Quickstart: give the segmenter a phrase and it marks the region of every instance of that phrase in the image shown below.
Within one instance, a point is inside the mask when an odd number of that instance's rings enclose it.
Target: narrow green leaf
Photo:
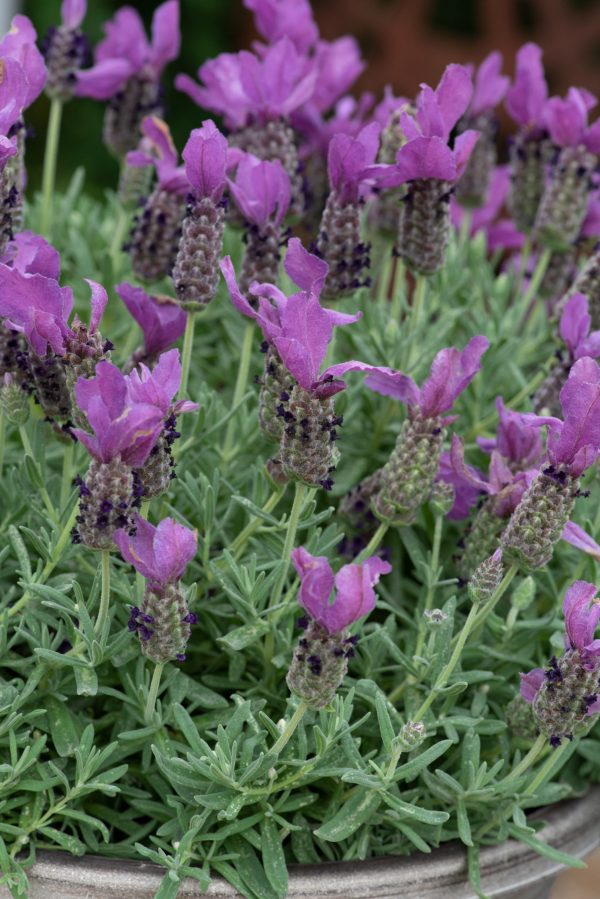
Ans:
[[[450,813],[425,809],[399,799],[399,798],[388,793],[389,794],[382,794],[382,798],[387,805],[404,816],[430,825],[437,825],[445,823],[449,818]]]
[[[269,631],[270,626],[266,620],[262,619],[258,619],[254,622],[240,627],[217,639],[217,641],[223,643],[234,651],[238,651],[256,642]]]
[[[386,707],[386,700],[380,691],[376,698],[376,710],[380,733],[385,750],[389,753],[392,749],[392,745],[395,735],[394,729],[391,722],[390,716]]]
[[[67,757],[73,755],[79,746],[83,728],[79,720],[71,711],[68,705],[52,696],[48,696],[46,700],[46,707],[50,732],[56,750],[61,757]]]
[[[332,819],[328,821],[315,831],[316,836],[329,842],[340,842],[353,834],[357,829],[374,815],[379,807],[383,798],[381,792],[360,788],[346,802]]]
[[[272,887],[279,896],[286,897],[288,890],[288,871],[281,839],[278,828],[272,818],[264,818],[261,827],[262,858],[266,875]]]
[[[473,845],[471,833],[471,829],[465,804],[464,800],[459,798],[457,802],[457,823],[459,836],[463,843],[469,847]]]
[[[508,828],[510,835],[521,841],[528,845],[541,855],[566,866],[578,868],[586,868],[585,862],[580,859],[563,852],[536,838],[529,831],[509,823]]]

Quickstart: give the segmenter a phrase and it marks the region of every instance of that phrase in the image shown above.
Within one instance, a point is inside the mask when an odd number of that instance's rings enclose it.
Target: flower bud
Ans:
[[[318,254],[330,265],[323,289],[323,296],[333,299],[351,294],[361,287],[370,285],[371,280],[368,276],[370,265],[370,244],[363,244],[360,235],[360,206],[354,203],[342,203],[335,190],[331,190],[322,216],[317,243]]]
[[[475,604],[486,602],[495,592],[503,579],[504,569],[502,562],[502,551],[497,549],[494,554],[480,564],[471,577],[468,584],[468,590],[471,601]]]
[[[141,607],[132,607],[128,626],[130,631],[137,631],[142,653],[157,664],[169,661],[184,661],[186,648],[191,634],[191,625],[197,622],[196,616],[189,611],[185,595],[179,583],[160,584],[149,582],[146,587]]]
[[[6,373],[3,378],[0,388],[0,407],[4,415],[9,422],[14,425],[20,426],[26,423],[29,417],[30,412],[29,408],[28,395],[23,383],[18,382],[12,374]]]
[[[506,721],[509,727],[517,737],[529,740],[534,740],[539,732],[534,716],[531,704],[529,703],[519,693],[511,700],[506,709]]]
[[[536,218],[534,231],[537,241],[543,246],[559,250],[568,250],[578,236],[587,210],[592,175],[596,167],[597,157],[580,145],[563,149],[554,168],[550,182],[544,193]]]
[[[258,414],[260,426],[267,438],[278,444],[286,424],[287,407],[294,384],[293,380],[275,348],[266,344],[262,344],[266,349],[264,372],[260,380],[259,405]]]
[[[207,305],[215,295],[220,277],[219,260],[221,255],[224,227],[224,211],[222,206],[216,205],[208,196],[192,203],[183,222],[182,233],[172,274],[173,281],[180,305],[188,311],[197,311]]]
[[[47,418],[51,420],[66,421],[70,419],[72,408],[71,399],[67,383],[65,367],[62,359],[52,353],[42,359],[30,351],[29,355],[32,384],[35,392],[35,396]]]
[[[279,265],[281,257],[281,246],[282,236],[281,227],[274,222],[268,220],[262,230],[255,225],[248,226],[244,235],[245,247],[240,278],[240,290],[244,295],[248,294],[249,288],[253,282],[264,283],[277,283],[279,276]]]
[[[84,480],[78,479],[80,494],[80,505],[77,520],[78,527],[74,532],[74,540],[93,549],[102,550],[109,550],[113,548],[113,533],[119,528],[128,528],[132,526],[132,510],[141,503],[141,488],[131,469],[118,457],[104,464],[93,457]]]
[[[15,233],[23,229],[23,205],[22,186],[24,182],[23,160],[24,146],[24,125],[19,121],[13,128],[19,128],[18,134],[18,153],[7,160],[0,174],[0,255],[3,254],[9,241],[13,239]]]
[[[402,202],[402,209],[398,247],[399,253],[413,271],[427,275],[435,273],[443,267],[451,230],[449,206],[452,187],[449,182],[433,179],[417,179],[410,182],[409,189]]]
[[[404,751],[409,752],[417,748],[423,743],[426,738],[426,728],[422,723],[408,720],[402,727],[396,739]]]
[[[544,193],[546,177],[546,166],[552,151],[550,140],[527,139],[523,134],[518,134],[510,147],[511,184],[508,202],[509,210],[518,230],[524,233],[530,233],[533,227],[541,200]]]
[[[289,689],[313,709],[322,709],[331,703],[348,670],[348,658],[354,655],[354,647],[357,641],[357,637],[350,637],[347,630],[331,634],[315,621],[310,621],[303,637],[299,639],[286,679]]]
[[[120,90],[108,100],[104,119],[103,132],[104,143],[115,156],[121,158],[129,151],[135,149],[139,140],[141,123],[145,117],[155,115],[160,117],[162,113],[161,90],[160,85],[151,75],[147,76],[142,72],[131,76]]]
[[[463,207],[473,208],[482,207],[485,203],[491,177],[497,159],[496,144],[497,119],[493,110],[489,109],[475,117],[468,118],[459,123],[459,131],[473,129],[479,132],[480,136],[472,151],[466,168],[456,185],[456,200]]]
[[[429,499],[429,503],[433,511],[436,516],[446,516],[453,507],[455,500],[455,490],[453,486],[443,481],[438,481],[434,483]]]
[[[176,477],[174,469],[175,463],[172,452],[172,444],[181,435],[177,430],[176,416],[172,413],[166,419],[160,436],[156,444],[151,451],[143,467],[136,470],[142,494],[145,500],[160,496],[166,492],[172,479]]]
[[[125,158],[120,174],[117,192],[117,197],[121,205],[125,210],[132,211],[144,204],[144,199],[149,193],[153,177],[153,172],[151,166],[129,166]]]
[[[492,553],[506,524],[505,520],[497,516],[494,512],[494,499],[490,497],[485,497],[464,539],[464,551],[459,560],[459,570],[462,577],[468,579],[473,571],[478,567],[480,563]]]
[[[523,579],[519,585],[513,590],[511,598],[511,605],[517,609],[523,611],[529,608],[535,597],[535,580],[529,575]]]
[[[133,271],[141,280],[149,282],[157,281],[170,274],[176,261],[186,207],[185,198],[175,193],[161,189],[158,185],[150,194],[134,222],[126,248],[130,254]]]
[[[46,34],[41,48],[45,58],[47,73],[45,91],[48,97],[65,102],[73,96],[76,83],[76,75],[77,71],[91,64],[91,54],[89,40],[80,28],[73,28],[63,24],[57,27],[51,27]]]
[[[331,489],[333,482],[330,476],[335,469],[339,458],[339,453],[335,445],[337,437],[337,428],[343,421],[335,417],[333,397],[321,398],[297,385],[294,385],[284,416],[285,426],[281,437],[280,454],[283,470],[290,479],[297,480],[311,487],[322,487],[326,490]]]
[[[591,326],[593,330],[600,328],[600,250],[598,249],[587,261],[577,277],[569,294],[581,293],[588,297],[589,303],[589,312],[592,319]]]
[[[429,627],[433,630],[439,628],[448,618],[447,613],[440,609],[433,609],[423,611],[423,617],[426,624]]]
[[[579,725],[583,724],[590,708],[598,698],[600,669],[597,658],[593,658],[577,649],[570,649],[559,660],[553,657],[548,668],[544,671],[544,681],[534,698],[532,706],[534,717],[541,731],[548,735],[551,745],[555,747],[561,744],[563,739],[573,739]]]

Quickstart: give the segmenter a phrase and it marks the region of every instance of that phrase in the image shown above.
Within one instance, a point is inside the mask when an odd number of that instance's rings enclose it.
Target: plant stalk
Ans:
[[[297,728],[304,715],[309,708],[304,701],[300,701],[292,717],[287,723],[283,731],[271,750],[273,754],[280,754],[287,744]]]
[[[42,193],[42,202],[40,220],[40,232],[48,237],[51,223],[51,212],[55,181],[63,104],[61,100],[55,98],[51,100],[43,168]]]
[[[106,624],[109,610],[110,590],[110,550],[102,550],[101,555],[101,595],[99,611],[94,630],[95,635],[99,636],[103,634]]]
[[[196,313],[188,311],[182,353],[182,369],[179,393],[179,399],[186,398],[193,344]]]
[[[255,330],[254,322],[250,321],[246,325],[244,333],[240,358],[232,405],[235,409],[241,401],[246,390],[250,365],[252,356],[252,348]],[[236,426],[236,422],[233,417],[229,420],[221,455],[225,464],[231,458]]]
[[[414,340],[415,333],[418,329],[422,315],[423,307],[428,285],[427,276],[418,273],[416,280],[412,303],[407,320],[407,333],[408,343],[406,353],[405,368],[410,368],[416,356],[415,350],[419,351]]]
[[[71,489],[72,475],[72,467],[75,445],[72,439],[65,448],[63,456],[63,462],[60,495],[60,507],[61,514],[67,505]]]
[[[156,702],[158,694],[162,673],[166,663],[156,663],[154,669],[148,693],[144,714],[144,721],[146,725],[150,725],[154,716]]]
[[[381,522],[373,536],[366,547],[359,553],[353,561],[353,564],[359,564],[364,561],[375,553],[381,543],[389,528],[390,527],[389,522]]]
[[[45,486],[41,484],[38,489],[51,520],[56,524],[58,523],[58,517],[56,511]],[[25,425],[20,425],[19,428],[20,437],[26,454],[30,456],[34,463],[36,462],[32,446]]]
[[[298,480],[295,484],[295,491],[293,503],[288,522],[287,530],[281,560],[283,564],[280,575],[273,592],[270,604],[272,606],[276,606],[280,599],[287,576],[289,568],[291,552],[295,543],[296,534],[304,503],[306,497],[308,492],[308,488]]]

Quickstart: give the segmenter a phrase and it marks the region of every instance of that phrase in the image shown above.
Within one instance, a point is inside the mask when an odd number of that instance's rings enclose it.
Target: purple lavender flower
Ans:
[[[563,540],[586,554],[590,555],[598,561],[600,561],[600,547],[597,542],[578,525],[572,521],[568,521],[564,528],[561,536]]]
[[[388,574],[392,570],[390,564],[374,555],[360,564],[344,565],[335,576],[326,556],[315,557],[301,546],[292,551],[292,561],[301,580],[301,585],[298,599],[301,605],[318,624],[330,634],[338,633],[371,612],[375,606],[376,598],[373,588],[377,583],[381,575]],[[333,603],[329,602],[334,587],[336,592]]]
[[[20,67],[24,75],[26,88],[23,102],[21,98],[21,90],[17,91],[15,98],[15,106],[19,111],[19,115],[36,100],[43,90],[46,78],[46,70],[43,57],[36,45],[37,33],[30,20],[27,16],[17,15],[13,19],[9,30],[0,41],[0,57],[5,67],[9,59],[15,61]]]
[[[349,91],[355,81],[364,70],[366,65],[361,56],[359,45],[352,36],[344,36],[331,42],[319,40],[316,46],[312,60],[316,77],[312,93],[306,105],[308,109],[312,109],[325,114],[343,95]]]
[[[391,572],[391,565],[377,557],[371,557],[361,564],[344,565],[335,576],[327,558],[313,556],[300,546],[292,552],[292,560],[301,581],[299,601],[310,617],[303,635],[300,639],[286,678],[289,688],[312,708],[323,708],[332,701],[347,672],[349,658],[354,655],[357,636],[349,636],[347,627],[373,610],[376,600],[374,588],[380,577]],[[330,604],[330,596],[335,589],[334,601]]]
[[[58,281],[60,274],[60,255],[57,250],[42,237],[28,230],[19,233],[8,243],[5,252],[0,258],[0,265],[10,266],[23,274],[39,274],[45,277]]]
[[[522,414],[509,409],[505,406],[502,397],[496,397],[496,408],[498,412],[499,422],[495,438],[477,438],[478,445],[485,453],[492,454],[495,450],[513,468],[525,469],[539,462],[543,452],[541,436],[538,427],[523,420]]]
[[[366,386],[382,395],[394,397],[409,406],[409,415],[402,427],[392,454],[380,473],[378,488],[373,494],[371,501],[372,510],[381,520],[405,524],[413,521],[421,505],[431,498],[438,472],[445,435],[445,425],[455,420],[455,416],[444,416],[480,369],[482,357],[490,344],[484,336],[476,336],[471,339],[463,351],[452,348],[442,349],[434,359],[429,377],[420,389],[410,376],[388,368],[371,366],[358,362],[341,363],[328,368],[321,377],[327,389],[329,377],[335,380],[328,386],[331,391],[339,382],[334,379],[353,370],[367,372]]]
[[[156,9],[152,21],[152,42],[148,42],[141,17],[132,7],[122,7],[104,27],[106,38],[96,46],[95,64],[92,68],[77,73],[77,95],[91,97],[98,100],[109,100],[104,127],[104,140],[108,147],[119,157],[136,146],[141,120],[149,114],[158,113],[161,108],[159,81],[165,65],[178,56],[180,46],[179,0],[168,0]]]
[[[593,177],[597,164],[597,155],[600,151],[600,119],[588,128],[588,111],[596,105],[598,99],[583,89],[571,88],[566,99],[554,97],[547,102],[544,111],[544,121],[553,143],[562,148],[542,198],[535,221],[535,233],[539,242],[551,248],[564,251],[577,239],[586,214]]]
[[[65,354],[65,339],[71,332],[66,322],[73,306],[73,295],[70,288],[60,286],[57,280],[40,274],[25,274],[17,268],[2,264],[0,268],[0,316],[12,330],[23,333],[35,353],[40,357],[46,356],[50,349],[57,355]]]
[[[309,0],[243,0],[244,6],[254,13],[255,24],[258,31],[263,38],[271,44],[275,43],[284,37],[290,38],[300,53],[305,53],[314,47],[319,35],[318,29],[314,21],[312,10]]]
[[[142,467],[159,436],[164,416],[163,410],[154,403],[133,401],[130,391],[128,379],[111,363],[104,361],[97,366],[95,378],[78,380],[75,389],[78,404],[85,413],[93,434],[79,429],[73,429],[74,434],[86,448],[91,455],[100,462],[105,463],[119,457],[130,467]]]
[[[184,166],[178,166],[179,158],[168,127],[158,116],[149,116],[143,119],[141,126],[143,137],[139,148],[127,154],[124,173],[132,173],[127,178],[125,174],[119,188],[120,193],[128,193],[127,180],[135,182],[134,172],[143,172],[153,166],[157,176],[156,184],[144,201],[133,223],[129,240],[125,247],[130,253],[134,272],[141,279],[148,282],[156,281],[171,273],[176,258],[186,206],[186,197],[189,192],[189,184]]]
[[[282,223],[291,203],[291,185],[289,177],[279,161],[263,161],[249,154],[242,154],[237,165],[235,180],[229,180],[229,189],[245,219],[246,230],[244,236],[245,247],[240,280],[241,292],[245,293],[253,282],[269,283],[277,281],[282,239]]]
[[[197,551],[197,533],[169,518],[163,520],[155,527],[139,516],[135,517],[135,536],[124,528],[118,529],[113,536],[123,558],[131,564],[148,580],[141,606],[132,608],[128,627],[130,631],[137,631],[143,653],[157,663],[163,663],[170,660],[184,661],[186,648],[196,616],[189,611],[185,595],[179,583],[187,565]]]
[[[124,281],[114,288],[123,301],[129,312],[141,328],[143,335],[143,347],[135,352],[131,361],[131,367],[142,361],[148,365],[155,363],[161,352],[172,346],[184,333],[187,317],[179,305],[168,296],[149,296],[143,289]]]
[[[56,27],[50,27],[44,39],[42,47],[46,62],[48,73],[45,89],[48,96],[64,102],[72,97],[75,90],[78,70],[89,64],[90,48],[88,40],[81,30],[81,25],[87,11],[87,0],[63,0],[61,7],[61,24]]]
[[[321,220],[317,244],[318,251],[327,262],[329,270],[324,289],[325,296],[338,297],[351,293],[360,287],[370,285],[370,279],[362,277],[364,270],[368,270],[370,265],[369,246],[361,242],[359,202],[370,187],[375,184],[383,166],[374,166],[379,149],[380,124],[375,121],[363,128],[355,137],[345,134],[336,134],[329,143],[328,170],[331,190]]]
[[[494,51],[487,56],[476,71],[473,95],[467,111],[459,123],[459,130],[474,129],[480,133],[480,137],[472,152],[466,169],[459,181],[456,190],[456,199],[463,206],[477,208],[484,205],[489,185],[496,162],[496,136],[498,124],[495,108],[502,100],[509,86],[509,78],[500,74],[503,60],[500,52]]]
[[[600,331],[590,332],[591,324],[591,317],[588,311],[588,298],[580,293],[573,293],[565,304],[559,326],[559,332],[567,348],[569,355],[569,360],[571,364],[584,356],[595,358],[600,355]]]
[[[135,520],[136,533],[132,536],[124,529],[117,530],[113,537],[124,559],[132,565],[145,578],[157,585],[173,584],[182,578],[187,565],[195,555],[197,550],[197,532],[189,529],[170,518],[162,519],[157,528],[138,515]]]
[[[546,166],[552,152],[545,128],[544,115],[548,91],[543,69],[541,48],[534,43],[526,43],[517,53],[515,78],[506,95],[505,106],[509,114],[519,127],[519,131],[510,148],[511,175],[512,179],[509,200],[509,208],[518,230],[527,233],[532,229],[545,188]]]
[[[565,653],[557,660],[555,656],[547,669],[537,668],[521,676],[521,694],[525,701],[531,704],[535,720],[541,731],[547,735],[552,746],[558,747],[564,739],[572,739],[576,732],[582,728],[587,718],[600,712],[600,701],[598,695],[600,664],[600,639],[593,639],[600,616],[600,603],[596,597],[597,589],[594,584],[583,581],[575,581],[566,593],[563,605],[565,621]]]
[[[227,140],[211,120],[206,120],[200,129],[193,129],[183,151],[186,176],[191,187],[193,199],[182,227],[182,234],[172,274],[173,282],[181,305],[188,311],[197,310],[208,304],[215,295],[219,279],[218,264],[221,253],[224,226],[221,200],[226,184],[226,174],[228,159],[228,147]]]

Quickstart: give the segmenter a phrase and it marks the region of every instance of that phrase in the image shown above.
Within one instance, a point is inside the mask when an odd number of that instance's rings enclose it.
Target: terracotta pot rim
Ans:
[[[465,848],[456,841],[434,850],[431,854],[417,853],[406,856],[393,856],[357,861],[291,866],[289,898],[296,899],[307,897],[338,897],[342,899],[399,899],[470,899],[475,896],[468,884]],[[30,872],[31,890],[30,899],[46,899],[50,896],[72,899],[149,899],[158,888],[165,871],[150,863],[93,856],[74,857],[61,852],[41,852]],[[543,896],[545,892],[531,893],[532,889],[549,885],[563,866],[538,854],[525,844],[511,840],[500,844],[486,847],[481,850],[482,886],[489,897]],[[547,822],[541,837],[553,846],[578,857],[584,856],[600,845],[600,787],[593,787],[586,795],[537,811],[534,816]],[[221,878],[215,876],[207,893],[200,893],[198,883],[190,878],[182,882],[178,899],[189,899],[203,895],[216,899],[233,899],[240,895]],[[0,886],[0,897],[9,896]]]

